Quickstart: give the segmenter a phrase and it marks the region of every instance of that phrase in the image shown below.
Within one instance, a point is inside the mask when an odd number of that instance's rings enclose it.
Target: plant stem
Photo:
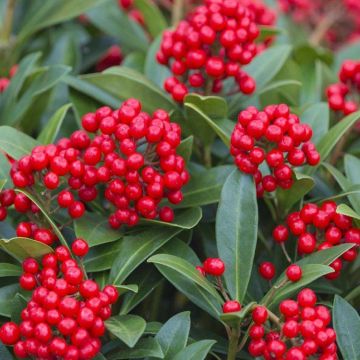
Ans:
[[[171,17],[172,19],[172,25],[175,27],[181,20],[183,16],[184,8],[184,0],[175,0],[173,4]]]
[[[292,263],[292,261],[285,247],[285,245],[283,241],[281,244],[281,248],[286,258],[289,263]]]
[[[13,21],[15,6],[16,0],[8,0],[5,13],[3,26],[1,30],[1,38],[2,42],[7,43],[9,42],[11,35]]]
[[[234,329],[234,327],[231,331],[231,333],[229,339],[229,344],[228,349],[227,360],[234,360],[236,359],[236,355],[238,351],[238,342],[240,335],[239,329]]]
[[[351,128],[343,135],[336,145],[333,153],[330,159],[330,164],[335,166],[340,157],[343,155],[343,150],[351,133]]]
[[[212,166],[211,148],[211,145],[205,145],[203,149],[203,156],[204,164],[207,168],[211,168]]]

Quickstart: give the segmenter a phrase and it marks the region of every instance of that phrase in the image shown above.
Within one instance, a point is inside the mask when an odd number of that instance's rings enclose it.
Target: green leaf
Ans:
[[[135,7],[140,11],[144,18],[145,25],[151,35],[155,37],[160,34],[167,28],[167,23],[162,13],[155,3],[149,0],[135,0],[134,3]]]
[[[53,252],[52,248],[38,241],[32,239],[21,237],[15,237],[10,239],[0,239],[0,248],[6,252],[20,262],[29,257],[33,257],[39,259],[41,259],[43,255]]]
[[[144,75],[161,89],[163,89],[163,85],[166,79],[171,76],[171,72],[167,66],[162,65],[157,62],[156,58],[156,54],[160,46],[162,39],[162,33],[152,42],[148,51],[147,51],[144,69]]]
[[[120,295],[121,295],[127,292],[137,293],[138,291],[138,285],[134,284],[130,284],[132,285],[117,285],[116,287],[119,291]]]
[[[221,297],[216,291],[211,283],[196,270],[194,266],[187,261],[179,257],[173,255],[163,254],[158,254],[153,256],[147,260],[149,263],[153,263],[162,265],[176,271],[184,277],[191,281],[195,283],[206,291],[211,295],[221,301]]]
[[[301,115],[301,121],[311,126],[313,131],[313,135],[311,140],[316,144],[318,144],[321,138],[325,136],[328,131],[329,127],[329,121],[330,115],[328,103],[323,102],[317,103],[312,105],[305,110]]]
[[[280,206],[286,212],[290,209],[309,192],[312,190],[315,185],[315,182],[313,178],[304,174],[299,173],[295,171],[295,179],[294,183],[291,188],[287,190],[281,189],[277,189],[277,194]]]
[[[256,303],[255,302],[251,302],[241,309],[241,311],[222,314],[220,317],[222,321],[230,326],[235,328],[240,326],[244,319],[249,313],[252,309],[253,307]]]
[[[347,116],[330,129],[324,137],[320,141],[317,148],[323,160],[327,158],[330,153],[337,143],[345,133],[348,130],[353,126],[360,117],[360,110]]]
[[[173,222],[164,222],[159,220],[141,219],[140,224],[149,224],[159,225],[177,228],[184,229],[191,229],[198,224],[202,217],[202,211],[200,207],[195,207],[185,210],[181,210],[175,213],[175,218]]]
[[[21,267],[20,266],[9,263],[0,263],[0,277],[16,277],[21,276],[23,272]]]
[[[222,190],[219,206],[216,218],[216,238],[219,257],[223,260],[226,265],[227,269],[224,275],[227,287],[232,298],[242,302],[245,296],[250,278],[256,247],[257,240],[258,212],[255,185],[252,177],[243,174],[236,169],[229,175]]]
[[[334,272],[334,269],[329,266],[318,264],[307,264],[302,266],[302,276],[300,280],[296,282],[287,281],[286,284],[280,287],[280,284],[284,283],[286,277],[285,272],[279,277],[272,288],[264,298],[261,302],[264,303],[268,303],[268,299],[271,294],[273,294],[271,300],[268,305],[273,306],[278,303],[282,300],[289,297],[297,291],[302,288],[313,282],[317,279],[327,274]]]
[[[271,26],[263,25],[259,25],[260,34],[259,35],[256,39],[256,42],[261,42],[271,37],[281,34],[285,30]]]
[[[148,46],[148,38],[143,28],[137,23],[129,18],[127,14],[121,10],[116,1],[107,0],[103,5],[87,12],[86,14],[94,25],[105,33],[113,37],[118,40],[122,47],[128,50],[136,50],[144,52]]]
[[[193,145],[194,141],[194,137],[192,136],[190,136],[181,141],[180,145],[177,148],[177,154],[182,156],[187,164],[190,160],[192,153]]]
[[[108,219],[98,214],[94,213],[86,212],[81,218],[77,219],[74,223],[74,227],[76,236],[85,239],[91,247],[107,243],[113,242],[119,239],[124,235],[120,232],[111,228],[108,223]],[[91,226],[88,225],[91,224]]]
[[[163,354],[165,360],[172,360],[177,353],[184,349],[187,343],[190,329],[190,312],[182,312],[172,317],[164,324],[156,335],[155,338],[159,343],[162,349]]]
[[[184,198],[182,202],[176,206],[177,208],[198,206],[202,206],[210,204],[217,203],[220,199],[221,190],[227,177],[231,173],[235,166],[225,165],[223,166],[218,166],[211,169],[202,171],[198,174],[191,177],[189,184],[184,187],[183,192]]]
[[[360,328],[360,318],[358,312],[345,300],[339,296],[335,295],[333,310],[333,322],[337,337],[337,343],[343,356],[344,360],[351,360],[360,358],[360,344],[359,340]]]
[[[3,360],[14,360],[14,359],[10,352],[7,350],[6,346],[1,343],[0,344],[0,358]]]
[[[105,321],[105,323],[107,330],[117,337],[132,349],[135,346],[145,330],[146,324],[145,320],[139,316],[135,315],[117,315],[119,316],[114,316],[109,319]]]
[[[13,307],[13,302],[14,298],[19,291],[20,289],[18,284],[13,284],[11,285],[7,285],[0,288],[0,315],[10,318]]]
[[[339,204],[336,210],[337,213],[349,216],[350,217],[355,219],[360,220],[360,215],[352,209],[352,208],[345,204]]]
[[[10,163],[8,159],[4,154],[4,153],[0,151],[0,178],[3,179],[4,179],[4,185],[7,189],[7,187],[11,187],[12,183],[12,180],[10,174],[10,170],[11,168]],[[1,127],[0,129],[1,131]]]
[[[91,74],[83,76],[82,79],[93,85],[94,85],[120,100],[125,100],[129,98],[134,97],[141,101],[144,111],[152,112],[160,108],[169,111],[176,109],[177,105],[172,100],[153,84],[143,75],[131,69],[123,67],[113,67],[100,74]]]
[[[335,62],[334,67],[336,72],[338,72],[339,71],[341,66],[344,61],[349,59],[354,60],[358,60],[359,58],[360,46],[360,41],[358,40],[356,41],[352,41],[347,44],[343,45],[339,50],[335,52]]]
[[[160,346],[158,342],[153,338],[144,338],[139,340],[135,347],[132,349],[117,350],[113,355],[106,356],[108,360],[137,359],[151,357],[158,358],[162,359],[164,355],[163,354]]]
[[[110,281],[116,285],[121,285],[128,275],[157,250],[168,241],[179,233],[181,229],[169,227],[162,227],[158,226],[138,233],[134,235],[128,235],[119,241],[118,255],[115,260],[111,269],[110,276]]]
[[[256,81],[256,92],[260,91],[273,79],[283,66],[288,58],[292,50],[291,46],[287,45],[277,45],[271,47],[255,57],[253,61],[248,65],[244,66],[242,69]],[[241,94],[238,94],[231,97],[229,107],[230,114],[233,114],[240,110],[241,104],[241,100],[245,96]]]
[[[78,0],[75,2],[71,0],[54,0],[45,3],[40,0],[35,1],[33,0],[31,8],[27,12],[18,36],[18,42],[23,41],[36,32],[47,27],[60,23],[73,18],[100,4],[105,2],[105,0]]]
[[[37,139],[40,143],[45,144],[49,144],[54,142],[57,136],[62,124],[65,117],[68,111],[71,107],[71,104],[66,104],[57,110],[54,115],[50,118],[46,125],[43,129],[39,135]]]
[[[86,256],[84,260],[84,265],[88,273],[89,272],[97,272],[111,269],[114,262],[119,253],[121,246],[121,240],[115,242],[109,243],[103,245],[90,248],[89,252]]]
[[[360,184],[360,159],[352,155],[346,154],[344,158],[344,162],[345,172],[347,178],[352,185],[355,184]],[[360,213],[360,194],[354,194],[356,195],[351,195],[350,194],[349,199],[356,212]],[[345,189],[343,190],[347,190],[349,189]]]
[[[19,131],[14,128],[7,126],[0,126],[0,149],[13,158],[17,160],[21,158],[22,156],[30,154],[34,147],[40,144],[36,140],[25,134]]]
[[[173,357],[172,360],[204,360],[212,347],[216,342],[215,340],[202,340],[189,345]]]

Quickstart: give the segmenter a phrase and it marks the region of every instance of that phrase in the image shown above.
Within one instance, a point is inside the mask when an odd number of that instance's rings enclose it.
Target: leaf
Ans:
[[[172,360],[177,353],[184,349],[187,343],[190,329],[190,312],[182,312],[172,317],[164,324],[156,335],[155,338],[159,343],[162,349],[163,354],[165,360]]]
[[[202,217],[202,211],[200,207],[193,207],[186,210],[181,210],[175,213],[175,218],[173,222],[164,222],[159,220],[141,219],[140,224],[149,224],[159,225],[177,228],[186,229],[191,229],[198,224]]]
[[[345,172],[347,178],[352,185],[355,184],[360,184],[360,171],[359,169],[360,165],[360,161],[357,157],[347,154],[346,154],[344,158],[344,162]],[[354,194],[356,195],[351,195],[350,194],[349,199],[356,212],[360,213],[360,194]],[[345,189],[343,190],[347,190],[349,189]]]
[[[129,18],[127,14],[121,10],[116,1],[107,0],[104,4],[90,11],[86,14],[94,25],[105,33],[113,37],[118,40],[122,47],[128,50],[136,50],[144,52],[148,46],[148,41],[147,36],[143,28],[137,23]]]
[[[31,153],[32,149],[39,144],[36,140],[25,134],[19,131],[14,128],[7,126],[0,126],[0,148],[7,154],[16,160],[20,159],[23,156]]]
[[[120,294],[120,295],[125,293],[128,292],[137,293],[138,291],[138,285],[134,284],[130,284],[132,285],[117,285],[116,287],[118,290]]]
[[[181,141],[180,145],[178,146],[176,150],[177,154],[183,157],[186,163],[188,163],[190,160],[192,153],[193,145],[194,141],[194,137],[192,136],[190,136]]]
[[[151,357],[158,358],[162,359],[164,355],[163,354],[160,346],[158,342],[153,338],[145,338],[139,340],[135,347],[132,349],[117,350],[115,354],[107,356],[107,360],[135,359]]]
[[[345,300],[339,296],[335,295],[333,310],[333,318],[334,328],[336,332],[337,338],[337,343],[343,356],[344,360],[351,360],[360,358],[360,344],[359,340],[360,328],[360,318],[358,312]]]
[[[120,100],[125,100],[129,98],[134,97],[141,101],[144,111],[152,112],[160,108],[169,111],[171,111],[177,108],[174,102],[154,85],[143,75],[131,69],[123,67],[113,67],[100,74],[92,74],[86,75],[81,78],[89,83],[98,87]]]
[[[173,357],[172,360],[204,360],[209,352],[210,352],[211,347],[217,342],[214,340],[202,340],[189,345]]]
[[[107,243],[113,242],[121,238],[123,234],[117,230],[112,229],[108,223],[108,219],[96,213],[86,212],[82,217],[78,219],[74,222],[74,226],[76,237],[86,239],[90,247],[91,247]],[[91,224],[91,226],[88,225]]]
[[[3,360],[12,360],[14,359],[10,352],[7,350],[6,346],[1,343],[0,344],[0,358]]]
[[[323,160],[327,158],[331,151],[340,139],[345,133],[346,131],[350,129],[355,122],[360,119],[360,110],[347,116],[330,129],[327,133],[319,142],[317,147],[321,157]]]
[[[109,319],[105,321],[105,323],[107,330],[117,337],[132,349],[135,346],[145,330],[146,324],[145,320],[139,316],[135,315],[117,315],[119,316],[114,316]]]
[[[336,212],[340,214],[346,215],[350,217],[355,219],[360,220],[360,215],[353,210],[352,208],[345,204],[341,204],[337,206]]]
[[[226,265],[227,269],[224,275],[228,290],[232,298],[242,302],[245,296],[250,278],[256,247],[257,240],[258,212],[255,186],[252,177],[242,174],[236,168],[229,176],[226,181],[222,190],[219,206],[216,218],[216,238],[219,257],[223,260]]]
[[[274,36],[281,34],[285,30],[271,26],[263,25],[259,25],[258,27],[260,31],[260,33],[258,37],[256,38],[256,42],[262,42],[267,39]]]
[[[242,69],[255,80],[256,84],[256,92],[261,91],[276,75],[280,70],[285,63],[289,56],[292,50],[291,46],[287,45],[277,45],[271,47],[260,54],[254,58],[252,62],[248,65],[244,66]],[[231,115],[239,111],[240,107],[241,100],[244,96],[242,94],[238,94],[230,97],[229,111]]]
[[[253,307],[256,303],[255,302],[251,302],[241,309],[241,311],[222,314],[220,317],[222,321],[230,326],[235,328],[240,326],[241,322],[243,322],[244,318],[249,314]]]
[[[278,303],[282,300],[289,297],[297,291],[302,288],[313,282],[317,279],[327,274],[334,272],[333,268],[329,266],[318,264],[307,264],[302,266],[302,276],[300,280],[296,282],[287,281],[286,284],[280,287],[280,285],[285,281],[286,277],[285,272],[281,274],[273,286],[261,302],[262,303],[268,303],[268,301],[270,294],[274,294],[271,300],[268,305],[273,306]]]
[[[45,144],[49,144],[54,142],[57,136],[62,124],[65,117],[68,111],[71,107],[71,104],[66,104],[56,111],[54,115],[50,118],[46,125],[43,129],[39,135],[37,139],[40,143]]]
[[[339,71],[342,64],[345,60],[359,60],[360,42],[359,40],[356,41],[352,41],[348,43],[343,46],[337,51],[335,53],[335,64],[334,68],[337,73]]]
[[[147,52],[145,61],[144,72],[145,76],[161,89],[163,89],[163,86],[166,79],[171,76],[171,72],[167,66],[162,65],[157,62],[156,58],[156,54],[160,46],[162,39],[162,34],[160,34],[151,44]]]
[[[14,284],[10,285],[7,285],[0,288],[0,315],[11,318],[11,314],[13,305],[13,300],[16,295],[19,291],[20,289],[18,284]]]
[[[39,259],[41,259],[43,255],[53,252],[52,248],[38,241],[32,239],[21,237],[15,237],[10,239],[0,239],[0,248],[6,252],[20,262],[29,257],[33,257]]]
[[[158,249],[168,241],[179,233],[182,229],[167,227],[155,227],[133,235],[129,235],[120,240],[118,251],[119,249],[118,255],[113,264],[110,274],[110,280],[114,285],[122,284],[129,274]]]
[[[111,269],[114,262],[119,253],[121,246],[121,240],[114,242],[105,244],[101,246],[92,247],[89,252],[86,256],[84,260],[84,265],[88,273],[89,272],[97,272]]]
[[[304,174],[299,173],[295,171],[295,181],[290,189],[286,190],[279,188],[277,192],[278,199],[281,207],[286,212],[292,208],[295,204],[314,188],[315,182],[313,178]]]
[[[177,208],[198,206],[202,206],[215,203],[219,201],[222,188],[226,179],[234,168],[234,166],[226,165],[219,166],[203,171],[198,174],[191,177],[189,184],[184,187],[183,192],[184,197],[182,202],[176,206]]]
[[[145,25],[151,35],[155,37],[160,34],[167,28],[167,23],[162,13],[155,3],[149,0],[135,0],[134,3],[135,7],[140,11],[144,18]]]
[[[9,263],[0,263],[0,277],[16,277],[21,276],[23,272],[21,267],[20,266]]]
[[[209,281],[204,277],[196,270],[194,266],[187,261],[179,257],[173,255],[165,254],[157,254],[148,259],[147,262],[152,263],[159,264],[174,270],[189,280],[195,283],[206,291],[211,295],[221,301],[221,298]]]
[[[317,145],[321,138],[325,136],[328,131],[329,127],[329,121],[330,115],[328,103],[322,102],[318,103],[312,105],[305,110],[301,115],[301,119],[302,123],[305,123],[311,126],[313,131],[313,135],[311,141]]]
[[[12,180],[10,175],[10,171],[11,167],[9,161],[2,151],[0,151],[0,178],[3,179],[4,179],[5,183],[4,184],[5,188],[10,187],[11,187],[12,183]],[[0,129],[1,131],[1,127]]]
[[[39,0],[37,1],[33,1],[31,7],[28,11],[24,20],[18,36],[18,41],[23,41],[36,32],[49,26],[71,19],[104,2],[106,0],[78,0],[75,2],[71,0],[54,0],[45,3]]]

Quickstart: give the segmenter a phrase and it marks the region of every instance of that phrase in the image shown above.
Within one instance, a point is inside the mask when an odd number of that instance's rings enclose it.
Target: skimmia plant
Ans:
[[[0,360],[116,360],[121,359],[214,360],[360,360],[360,194],[360,39],[360,9],[358,1],[260,0],[0,0]]]

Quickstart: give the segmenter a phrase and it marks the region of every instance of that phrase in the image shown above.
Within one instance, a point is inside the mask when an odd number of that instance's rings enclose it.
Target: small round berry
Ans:
[[[238,301],[234,300],[229,300],[231,301],[226,301],[223,305],[223,312],[226,313],[237,312],[241,310],[241,305]]]
[[[296,282],[300,280],[302,276],[302,270],[300,266],[295,264],[291,264],[286,270],[286,275],[289,280],[293,282]]]
[[[88,243],[84,240],[80,238],[76,238],[72,245],[72,250],[75,255],[79,257],[83,257],[84,256],[88,253],[89,249],[89,247]]]
[[[275,267],[273,263],[269,262],[262,262],[259,266],[259,268],[258,268],[260,276],[267,280],[271,280],[274,278],[275,274]]]
[[[203,264],[203,268],[206,273],[213,276],[222,276],[225,270],[225,265],[221,259],[217,258],[209,258],[205,260]]]

